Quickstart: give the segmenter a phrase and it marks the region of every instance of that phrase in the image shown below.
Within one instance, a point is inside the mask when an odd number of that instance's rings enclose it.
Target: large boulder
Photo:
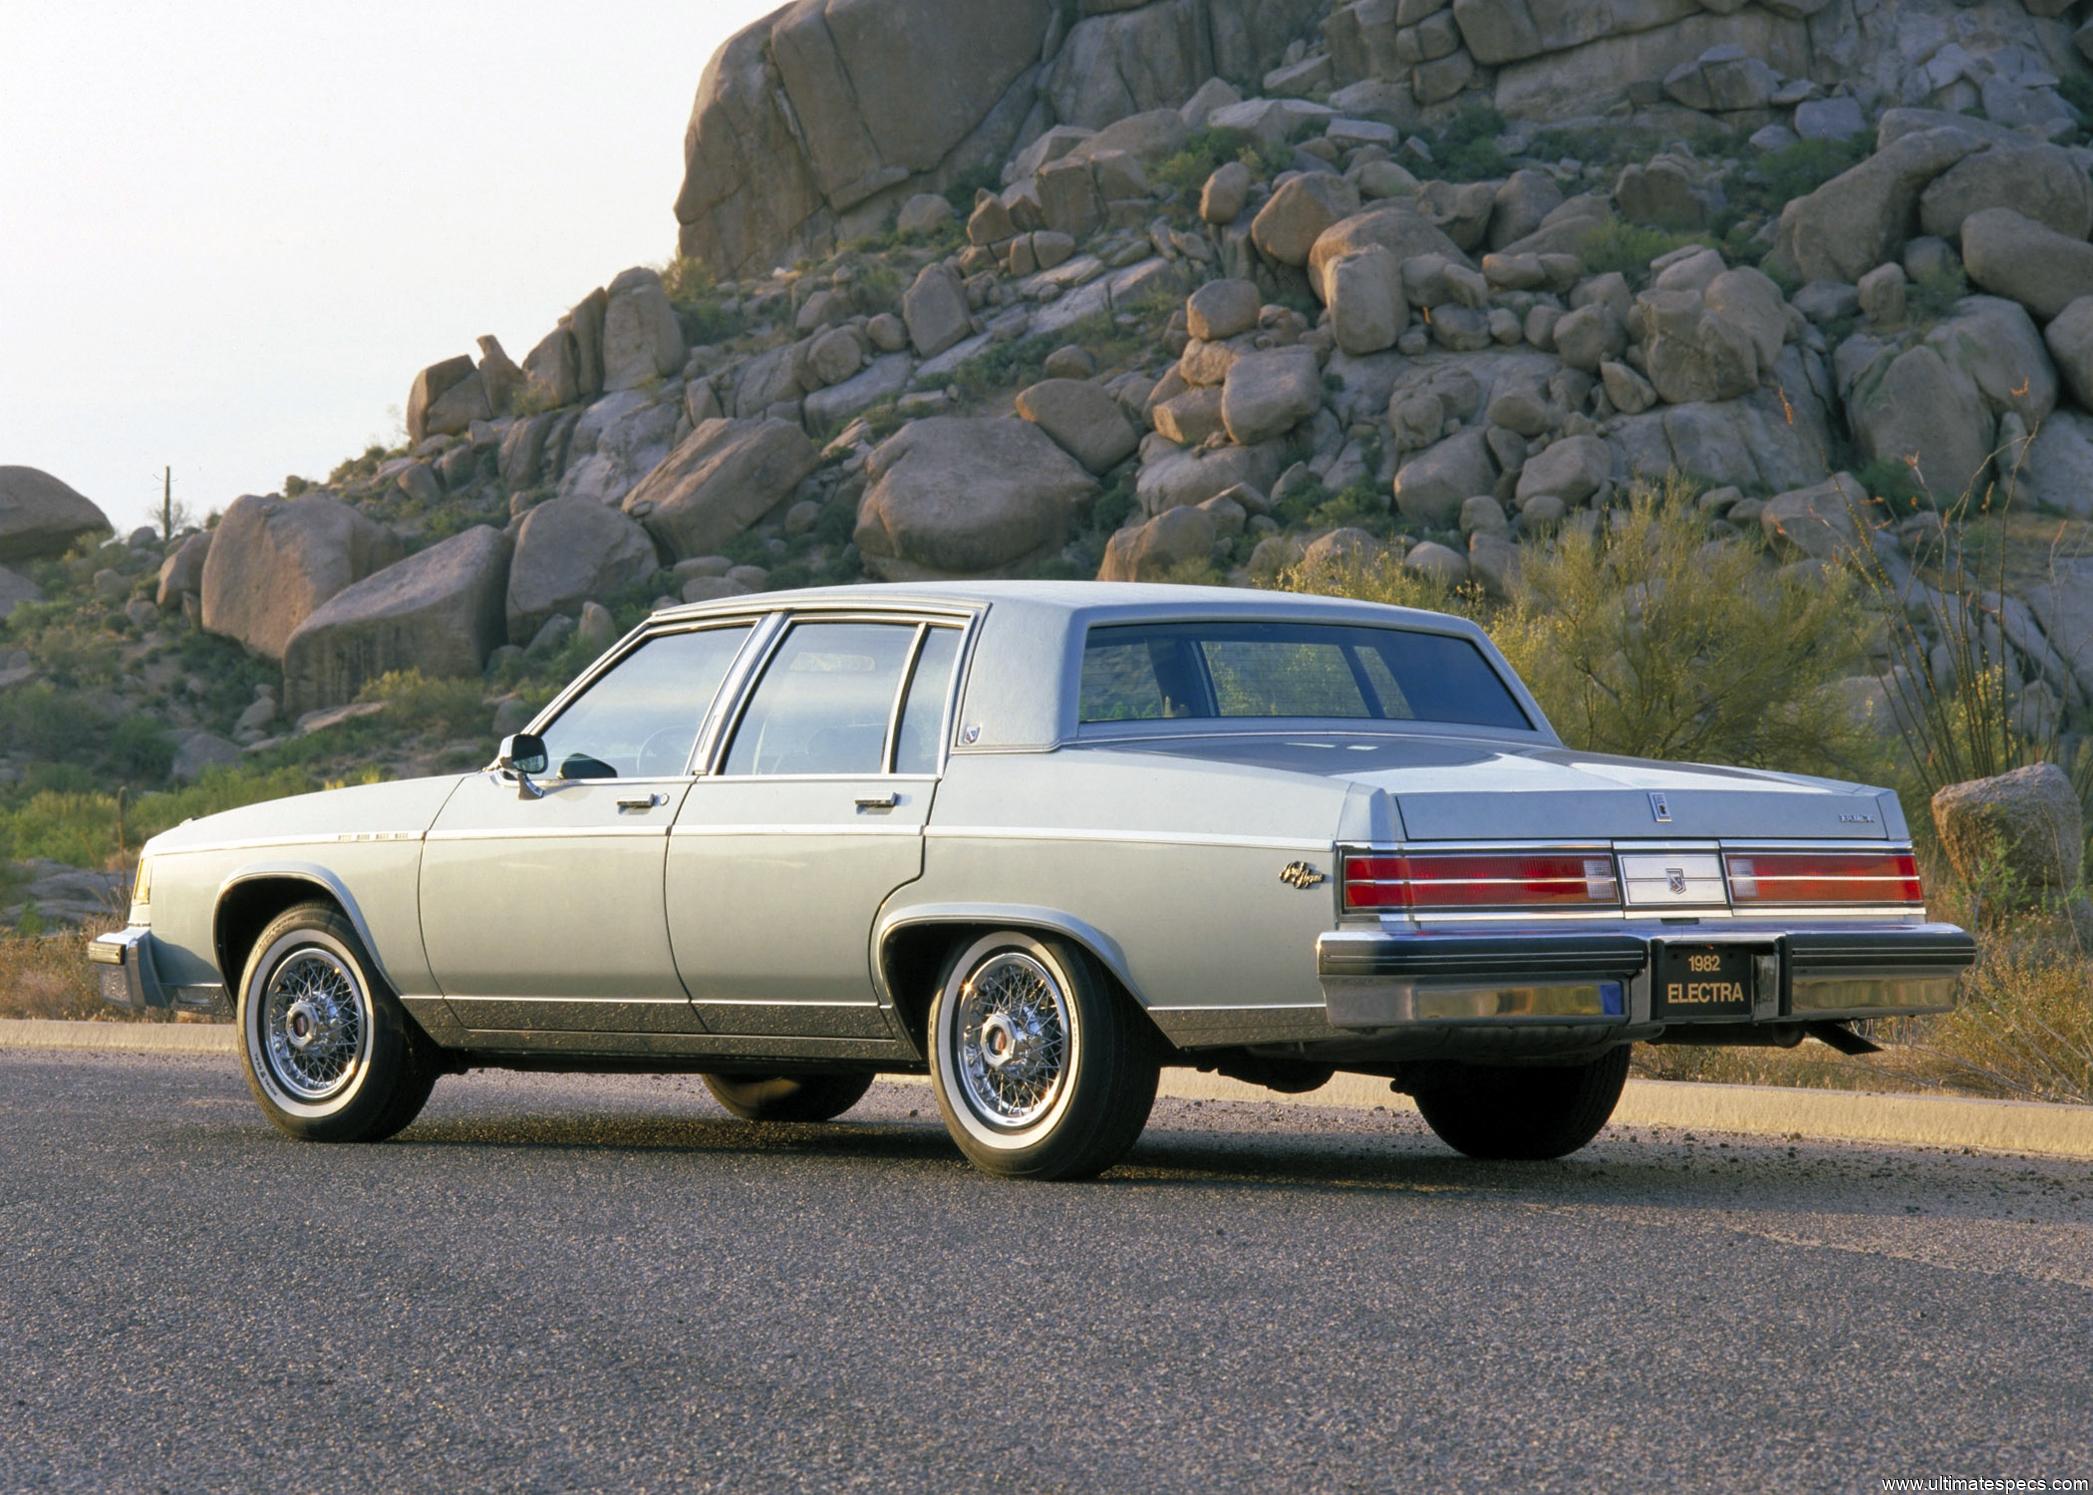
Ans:
[[[10,613],[18,606],[43,600],[41,590],[27,578],[5,567],[0,565],[0,622],[4,622]]]
[[[1323,269],[1323,281],[1333,333],[1340,349],[1350,356],[1365,356],[1392,348],[1409,323],[1410,310],[1404,290],[1400,263],[1388,249],[1372,245],[1331,260]]]
[[[38,469],[22,466],[0,466],[0,563],[63,554],[79,541],[107,532],[111,525],[98,507],[57,478]]]
[[[1306,264],[1312,288],[1327,305],[1331,299],[1330,267],[1338,261],[1375,247],[1389,251],[1399,266],[1409,260],[1428,255],[1440,255],[1451,264],[1467,267],[1471,261],[1445,232],[1411,205],[1399,203],[1376,207],[1342,219],[1325,229],[1312,244]]]
[[[508,535],[487,526],[474,526],[343,589],[310,615],[289,638],[284,655],[285,705],[292,714],[352,701],[365,683],[390,671],[413,670],[432,678],[479,675],[487,656],[504,641],[504,600],[511,546]]]
[[[603,386],[608,392],[634,388],[681,371],[686,351],[678,320],[657,272],[643,266],[622,271],[608,286],[603,329]]]
[[[957,344],[972,332],[966,292],[956,273],[940,262],[924,266],[903,298],[901,313],[917,355],[929,359]]]
[[[1588,435],[1567,437],[1550,444],[1545,450],[1527,460],[1521,469],[1516,489],[1516,497],[1522,505],[1531,498],[1550,494],[1573,507],[1602,495],[1611,478],[1612,453],[1604,439]]]
[[[1305,266],[1317,241],[1325,231],[1360,208],[1357,190],[1343,178],[1319,171],[1292,176],[1280,184],[1253,219],[1250,234],[1257,249],[1273,262],[1294,266]]]
[[[204,566],[210,548],[212,532],[205,530],[190,534],[177,547],[167,554],[158,573],[155,604],[165,610],[179,609],[185,597],[200,596]]]
[[[2072,238],[2083,239],[2093,230],[2093,182],[2070,152],[2048,143],[1998,144],[1962,159],[1927,186],[1920,199],[1920,227],[1924,233],[1953,241],[1959,237],[1964,222],[1971,214],[1993,208],[2006,207]]]
[[[201,583],[201,625],[205,631],[232,638],[253,652],[280,662],[291,635],[322,605],[349,586],[398,561],[404,552],[398,537],[377,522],[326,494],[310,493],[295,500],[249,495],[235,500],[216,526],[204,561]]]
[[[1236,359],[1230,367],[1223,387],[1222,418],[1232,440],[1247,447],[1284,435],[1321,408],[1322,390],[1320,371],[1314,353],[1303,346],[1250,352]]]
[[[1963,257],[1970,277],[1977,285],[2022,303],[2039,321],[2050,321],[2093,286],[2093,243],[2065,235],[2010,208],[1998,207],[1975,212],[1962,223]]]
[[[2081,804],[2069,776],[2054,763],[2040,763],[1988,778],[1946,786],[1935,794],[1930,805],[1945,853],[1965,880],[1982,882],[1994,902],[2002,899],[2010,906],[2020,906],[2076,888],[2083,861],[2086,834]]]
[[[2093,286],[2088,292],[2070,303],[2044,329],[2044,340],[2066,385],[2081,409],[2093,411]]]
[[[1200,506],[1182,506],[1169,509],[1146,522],[1117,531],[1109,540],[1097,579],[1104,581],[1142,581],[1163,579],[1180,567],[1210,560],[1220,533],[1212,511]]]
[[[509,568],[505,607],[506,628],[510,641],[526,643],[551,616],[576,613],[584,602],[603,598],[644,583],[660,565],[656,549],[646,530],[619,510],[590,500],[569,498],[546,501],[527,512],[516,532],[514,554]]]
[[[680,559],[713,553],[792,497],[794,489],[819,464],[819,453],[799,426],[777,419],[718,419],[697,426],[623,499],[623,512],[642,523],[669,554]]]
[[[844,236],[881,231],[895,208],[915,193],[941,190],[971,172],[1003,163],[1037,100],[1040,56],[1059,9],[1051,0],[906,0],[804,0],[767,16],[732,37],[705,68],[685,140],[685,177],[675,205],[682,249],[725,276],[744,277],[801,254],[824,254]]]
[[[1096,493],[1093,476],[1035,425],[1021,419],[944,416],[917,421],[901,429],[874,450],[865,469],[870,484],[860,504],[855,539],[868,569],[889,580],[1007,574],[1056,552],[1066,540],[1076,509]]]
[[[1947,505],[1977,479],[1989,460],[1994,422],[1986,411],[1974,379],[1942,357],[1935,348],[1923,344],[1882,360],[1848,395],[1848,415],[1858,447],[1868,458],[1901,462],[1916,458],[1916,475],[1938,504]]]
[[[1457,525],[1463,503],[1470,497],[1493,492],[1498,474],[1483,430],[1471,427],[1443,440],[1410,458],[1395,474],[1392,491],[1397,508],[1410,521],[1430,529],[1448,529]]]
[[[1981,137],[1966,129],[1947,127],[1902,136],[1871,157],[1783,208],[1779,223],[1778,251],[1805,281],[1828,280],[1853,283],[1877,265],[1895,258],[1903,242],[1917,232],[1920,196],[1930,182],[1983,144]]]
[[[460,355],[423,368],[412,382],[404,418],[411,443],[418,444],[430,435],[462,434],[474,420],[488,419],[493,411],[479,372],[470,356]]]
[[[1241,484],[1268,493],[1280,475],[1282,443],[1272,442],[1250,447],[1232,446],[1186,450],[1161,435],[1152,435],[1144,440],[1135,496],[1142,512],[1152,516],[1176,507],[1200,504]]]
[[[1858,549],[1866,512],[1867,492],[1851,474],[1841,473],[1822,483],[1803,489],[1778,494],[1764,503],[1759,519],[1768,544],[1783,552],[1821,560]]]
[[[2059,409],[2047,419],[2021,453],[2016,477],[2018,494],[2042,510],[2093,521],[2093,416]]]
[[[1139,444],[1138,434],[1116,400],[1100,386],[1088,380],[1048,379],[1023,390],[1015,399],[1016,414],[1045,431],[1060,447],[1094,473],[1103,474],[1133,455]]]

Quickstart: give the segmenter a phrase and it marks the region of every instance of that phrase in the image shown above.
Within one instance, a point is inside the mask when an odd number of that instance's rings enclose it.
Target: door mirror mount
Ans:
[[[501,771],[514,777],[518,781],[519,798],[534,799],[543,797],[545,790],[535,783],[532,776],[545,773],[549,766],[549,757],[543,739],[531,733],[518,733],[503,738],[498,749],[498,765]]]

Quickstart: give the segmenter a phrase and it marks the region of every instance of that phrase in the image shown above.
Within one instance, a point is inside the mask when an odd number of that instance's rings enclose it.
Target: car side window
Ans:
[[[959,629],[942,627],[927,630],[912,674],[899,723],[893,768],[899,774],[932,774],[937,771],[943,724],[961,637]]]
[[[554,773],[565,779],[672,777],[683,775],[707,710],[752,627],[745,625],[658,635],[641,643],[589,686],[542,733]]]
[[[918,631],[916,623],[794,622],[772,656],[734,734],[723,771],[729,775],[877,775],[885,771],[888,728]]]

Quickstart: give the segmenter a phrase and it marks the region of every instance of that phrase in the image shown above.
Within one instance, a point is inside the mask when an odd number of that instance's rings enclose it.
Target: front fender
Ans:
[[[256,911],[262,924],[301,898],[264,899],[247,909],[239,891],[267,883],[299,885],[325,895],[341,907],[386,986],[396,994],[415,995],[429,990],[414,895],[415,869],[409,869],[405,898],[379,917],[386,939],[338,870],[311,861],[283,860],[246,865],[222,879],[213,902],[212,947],[230,995],[237,1001],[238,986],[247,951],[239,936],[257,933]],[[400,928],[402,918],[412,919],[412,929]]]

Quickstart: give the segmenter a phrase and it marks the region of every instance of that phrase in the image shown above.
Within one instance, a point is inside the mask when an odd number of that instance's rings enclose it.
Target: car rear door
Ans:
[[[795,1037],[884,1038],[891,1034],[872,979],[870,932],[877,911],[893,890],[921,875],[922,838],[951,728],[951,699],[964,639],[963,618],[812,614],[795,617],[778,636],[706,773],[691,786],[669,840],[666,875],[667,921],[676,967],[708,1032]]]
[[[669,947],[662,896],[668,834],[692,782],[691,757],[709,708],[755,626],[747,618],[650,634],[571,694],[542,729],[551,766],[534,797],[514,778],[494,770],[468,777],[447,802],[427,835],[418,890],[427,955],[440,988],[461,1024],[478,1031],[685,1031],[696,1026]]]

